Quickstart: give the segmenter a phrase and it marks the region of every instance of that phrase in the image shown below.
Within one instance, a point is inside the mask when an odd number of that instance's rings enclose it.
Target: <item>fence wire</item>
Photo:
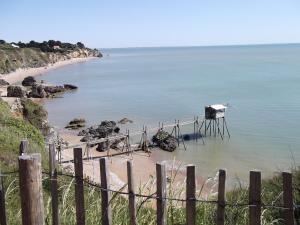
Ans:
[[[184,199],[178,198],[162,197],[156,196],[156,193],[150,194],[152,195],[148,195],[137,193],[133,193],[101,187],[101,185],[89,181],[85,179],[80,178],[70,174],[59,172],[58,171],[57,175],[60,176],[68,177],[74,179],[82,179],[82,180],[86,185],[94,187],[101,191],[106,191],[122,195],[134,195],[135,197],[139,197],[149,199],[161,200],[172,201],[184,202],[191,201],[195,201],[199,203],[210,204],[222,205],[224,207],[228,206],[229,207],[238,207],[236,208],[243,207],[255,207],[259,206],[263,208],[270,209],[291,210],[297,209],[300,208],[300,205],[294,204],[295,205],[291,208],[286,207],[278,205],[267,204],[263,204],[263,203],[259,205],[244,203],[231,203],[226,201],[221,203],[219,201],[215,200],[205,200],[194,198],[186,198]],[[11,171],[7,172],[1,172],[0,176],[2,177],[9,176],[20,173],[18,172],[20,171]],[[48,175],[50,180],[57,180],[57,178],[52,178],[50,177],[50,173],[44,170],[41,174]],[[19,175],[15,176],[16,177]]]

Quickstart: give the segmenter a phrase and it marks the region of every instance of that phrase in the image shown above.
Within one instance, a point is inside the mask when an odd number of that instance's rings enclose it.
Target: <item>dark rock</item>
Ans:
[[[108,142],[102,142],[100,143],[99,143],[96,149],[98,151],[103,152],[108,150],[110,146],[110,143]]]
[[[86,129],[82,130],[78,133],[78,136],[85,136],[80,140],[83,142],[100,139],[100,138],[104,138],[115,135],[120,131],[120,128],[116,126],[116,122],[114,121],[102,121],[100,125],[96,126],[93,126]],[[98,148],[100,149],[103,147],[101,146]],[[114,144],[114,142],[113,142],[109,144]]]
[[[69,129],[78,129],[84,127],[85,127],[85,123],[86,123],[85,119],[81,118],[76,118],[74,119],[68,123],[68,125],[64,128]]]
[[[119,121],[117,122],[121,124],[133,123],[133,121],[127,118],[124,118]]]
[[[31,91],[28,96],[28,97],[35,98],[43,98],[47,97],[47,93],[45,91],[43,86],[41,85],[34,84],[32,87]]]
[[[74,85],[70,84],[64,84],[64,89],[69,90],[73,90],[78,89],[78,87]]]
[[[82,142],[86,142],[94,140],[93,139],[91,135],[88,134],[86,135],[82,138],[81,139],[80,141]]]
[[[78,136],[85,136],[89,133],[85,130],[81,130],[78,134]]]
[[[26,97],[26,91],[22,88],[24,87],[19,86],[15,86],[11,85],[7,87],[7,97],[20,97],[18,98]]]
[[[124,144],[124,142],[122,142],[126,139],[124,138],[120,138],[122,139],[116,139],[111,143],[110,148],[117,150],[119,150],[123,148]]]
[[[25,86],[31,86],[35,84],[36,82],[35,78],[31,76],[28,76],[27,78],[26,76],[22,82],[22,85]]]
[[[102,121],[98,128],[96,130],[97,134],[98,133],[97,137],[99,138],[103,138],[108,136],[112,134],[117,127],[116,126],[116,122],[114,121]]]
[[[195,134],[191,133],[192,134],[184,134],[180,136],[180,139],[183,139],[185,141],[195,140],[201,138],[202,137],[199,133]]]
[[[61,93],[61,92],[65,91],[64,87],[62,86],[45,86],[44,89],[46,93],[51,94]]]
[[[172,152],[177,148],[178,142],[176,138],[172,136],[167,132],[162,130],[160,130],[153,136],[152,141],[158,145],[158,147],[164,150]]]
[[[3,79],[0,79],[0,86],[4,86],[9,85],[9,83]]]

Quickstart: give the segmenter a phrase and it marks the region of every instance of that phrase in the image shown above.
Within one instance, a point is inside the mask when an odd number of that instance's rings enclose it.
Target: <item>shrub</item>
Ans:
[[[38,104],[33,102],[32,100],[23,98],[21,101],[23,108],[23,113],[24,119],[28,121],[31,124],[38,129],[42,131],[43,134],[47,134],[49,128],[47,124],[46,125],[47,113],[42,106]]]

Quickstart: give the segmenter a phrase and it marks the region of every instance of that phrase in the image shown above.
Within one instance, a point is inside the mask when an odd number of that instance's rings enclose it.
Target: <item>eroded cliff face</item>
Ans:
[[[63,54],[64,53],[47,53],[49,54],[48,58],[49,56],[50,63],[54,63],[60,61],[62,61],[74,58],[79,58],[96,57],[102,57],[102,55],[98,50],[90,49],[76,49],[78,50],[71,51],[67,53]]]
[[[47,66],[49,64],[55,63],[59,61],[70,60],[68,59],[77,58],[98,57],[102,57],[102,54],[97,49],[81,48],[77,48],[60,52],[44,52],[37,48],[14,48],[8,44],[2,45],[0,43],[0,74],[6,74],[14,71],[20,68],[34,68]]]

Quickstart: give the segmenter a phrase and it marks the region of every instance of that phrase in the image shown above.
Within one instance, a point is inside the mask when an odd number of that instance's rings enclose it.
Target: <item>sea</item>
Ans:
[[[225,114],[230,136],[226,135],[223,140],[220,136],[205,136],[203,145],[201,140],[196,141],[192,140],[180,144],[179,148],[173,152],[159,150],[157,161],[176,161],[183,165],[188,164],[196,165],[198,175],[205,177],[213,177],[219,169],[226,169],[230,179],[238,179],[242,182],[248,179],[250,170],[262,170],[262,177],[267,177],[279,172],[298,166],[300,162],[300,44],[282,44],[280,45],[220,46],[206,47],[168,47],[146,48],[100,49],[103,54],[102,58],[59,68],[48,72],[37,78],[55,84],[62,84],[69,83],[78,86],[78,90],[64,94],[61,98],[47,99],[44,104],[49,114],[49,122],[55,126],[63,128],[71,119],[81,117],[85,118],[89,126],[97,124],[104,120],[112,120],[117,121],[125,117],[133,121],[132,124],[120,126],[123,132],[128,128],[132,134],[142,130],[143,126],[147,126],[150,138],[159,125],[173,124],[176,119],[181,122],[190,121],[197,117],[202,121],[204,114],[204,107],[213,104],[226,104],[228,107]],[[193,123],[180,128],[183,134],[193,133]],[[131,136],[131,142],[136,143],[141,136]]]

